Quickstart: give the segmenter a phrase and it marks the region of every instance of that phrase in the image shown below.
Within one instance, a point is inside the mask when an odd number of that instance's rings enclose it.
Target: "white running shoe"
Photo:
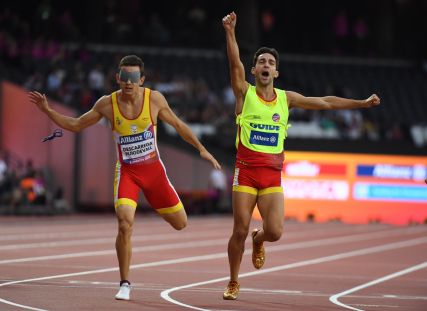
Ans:
[[[118,293],[115,297],[116,300],[128,300],[130,299],[130,295],[131,286],[127,283],[123,283],[120,288],[120,289]]]

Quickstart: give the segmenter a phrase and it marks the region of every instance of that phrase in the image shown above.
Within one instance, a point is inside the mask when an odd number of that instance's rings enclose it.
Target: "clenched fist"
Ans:
[[[369,97],[369,98],[364,101],[365,103],[364,107],[368,108],[374,106],[375,106],[380,104],[380,100],[378,96],[375,94]]]
[[[237,17],[235,13],[233,12],[226,16],[222,19],[223,25],[226,31],[230,31],[234,30],[236,23],[236,19]]]

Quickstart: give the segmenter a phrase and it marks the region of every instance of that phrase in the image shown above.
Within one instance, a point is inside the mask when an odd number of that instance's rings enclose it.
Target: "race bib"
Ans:
[[[120,136],[118,142],[121,150],[123,161],[128,164],[132,164],[144,161],[151,158],[153,156],[155,156],[156,151],[155,147],[155,143],[153,133],[149,130],[147,130],[138,134],[126,136]]]

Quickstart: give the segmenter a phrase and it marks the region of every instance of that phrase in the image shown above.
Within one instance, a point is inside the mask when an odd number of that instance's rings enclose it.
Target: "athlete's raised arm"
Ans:
[[[165,98],[161,93],[156,91],[152,91],[151,96],[151,102],[157,107],[154,109],[158,109],[158,117],[165,122],[174,127],[181,137],[189,143],[199,150],[201,157],[209,161],[213,164],[216,169],[221,169],[221,167],[217,161],[205,148],[200,142],[188,126],[178,118],[170,108]]]
[[[305,97],[295,92],[287,91],[286,92],[288,104],[289,109],[295,107],[312,110],[338,110],[358,108],[368,108],[380,104],[380,100],[376,94],[374,94],[365,100],[360,100],[346,99],[338,97],[333,96],[319,97]]]
[[[59,126],[64,129],[74,132],[78,132],[98,122],[103,116],[101,112],[101,107],[108,103],[105,101],[109,99],[107,97],[103,97],[97,101],[92,110],[91,110],[78,118],[74,118],[62,115],[58,113],[51,108],[49,106],[45,95],[37,92],[30,92],[29,95],[30,101],[36,104],[38,108],[50,118],[54,122]]]
[[[237,16],[233,11],[232,13],[224,17],[222,21],[226,32],[227,48],[227,52],[229,60],[230,66],[231,82],[234,93],[236,97],[236,112],[242,111],[243,104],[246,93],[248,89],[248,84],[245,80],[245,72],[243,64],[240,59],[239,53],[239,49],[237,43],[235,35],[235,29]]]

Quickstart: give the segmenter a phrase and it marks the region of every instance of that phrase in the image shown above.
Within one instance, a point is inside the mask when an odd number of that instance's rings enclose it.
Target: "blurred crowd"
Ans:
[[[25,166],[21,164],[16,165],[14,168],[9,168],[5,160],[2,152],[0,150],[0,207],[2,207],[3,213],[12,214],[16,214],[18,206],[24,206],[45,205],[50,198],[50,194],[47,190],[46,183],[42,170],[36,170],[33,165],[32,161],[28,160]]]
[[[35,20],[26,20],[16,13],[6,8],[0,13],[0,61],[19,69],[26,77],[22,86],[29,90],[43,92],[49,97],[57,100],[83,113],[91,109],[96,101],[103,95],[108,95],[117,90],[116,76],[118,63],[124,55],[117,53],[111,53],[108,68],[103,61],[98,63],[93,54],[82,43],[78,49],[70,50],[63,43],[68,40],[77,40],[82,34],[81,28],[74,22],[75,18],[68,9],[61,12],[55,11],[50,1],[42,1],[37,7]],[[212,124],[220,134],[233,138],[236,134],[234,107],[235,99],[230,85],[223,86],[223,90],[213,90],[203,77],[195,79],[185,75],[175,75],[169,80],[164,77],[164,72],[147,69],[145,73],[146,79],[145,86],[162,92],[177,115],[187,123]],[[141,27],[140,32],[135,25],[126,27],[123,17],[117,16],[117,1],[106,1],[105,19],[111,30],[106,29],[104,33],[112,33],[125,39],[127,31],[131,34],[135,31],[155,45],[159,41],[176,40],[184,43],[188,38],[203,37],[202,31],[206,25],[207,11],[197,4],[177,12],[175,18],[180,19],[179,28],[167,29],[154,12],[148,20],[141,16],[136,18]],[[339,112],[313,112],[294,109],[290,115],[290,121],[302,121],[313,122],[324,128],[336,128],[343,139],[402,140],[407,132],[398,123],[390,124],[386,122],[374,123],[358,110]],[[349,49],[365,53],[365,40],[369,33],[367,26],[361,17],[350,26],[345,10],[341,10],[330,23],[335,37],[334,53],[340,54]],[[275,17],[272,12],[267,10],[261,14],[262,30],[267,33],[275,31]],[[325,95],[334,95],[352,98],[351,90],[346,93],[332,88],[325,91]],[[358,48],[352,48],[349,39],[351,32],[357,40]]]

